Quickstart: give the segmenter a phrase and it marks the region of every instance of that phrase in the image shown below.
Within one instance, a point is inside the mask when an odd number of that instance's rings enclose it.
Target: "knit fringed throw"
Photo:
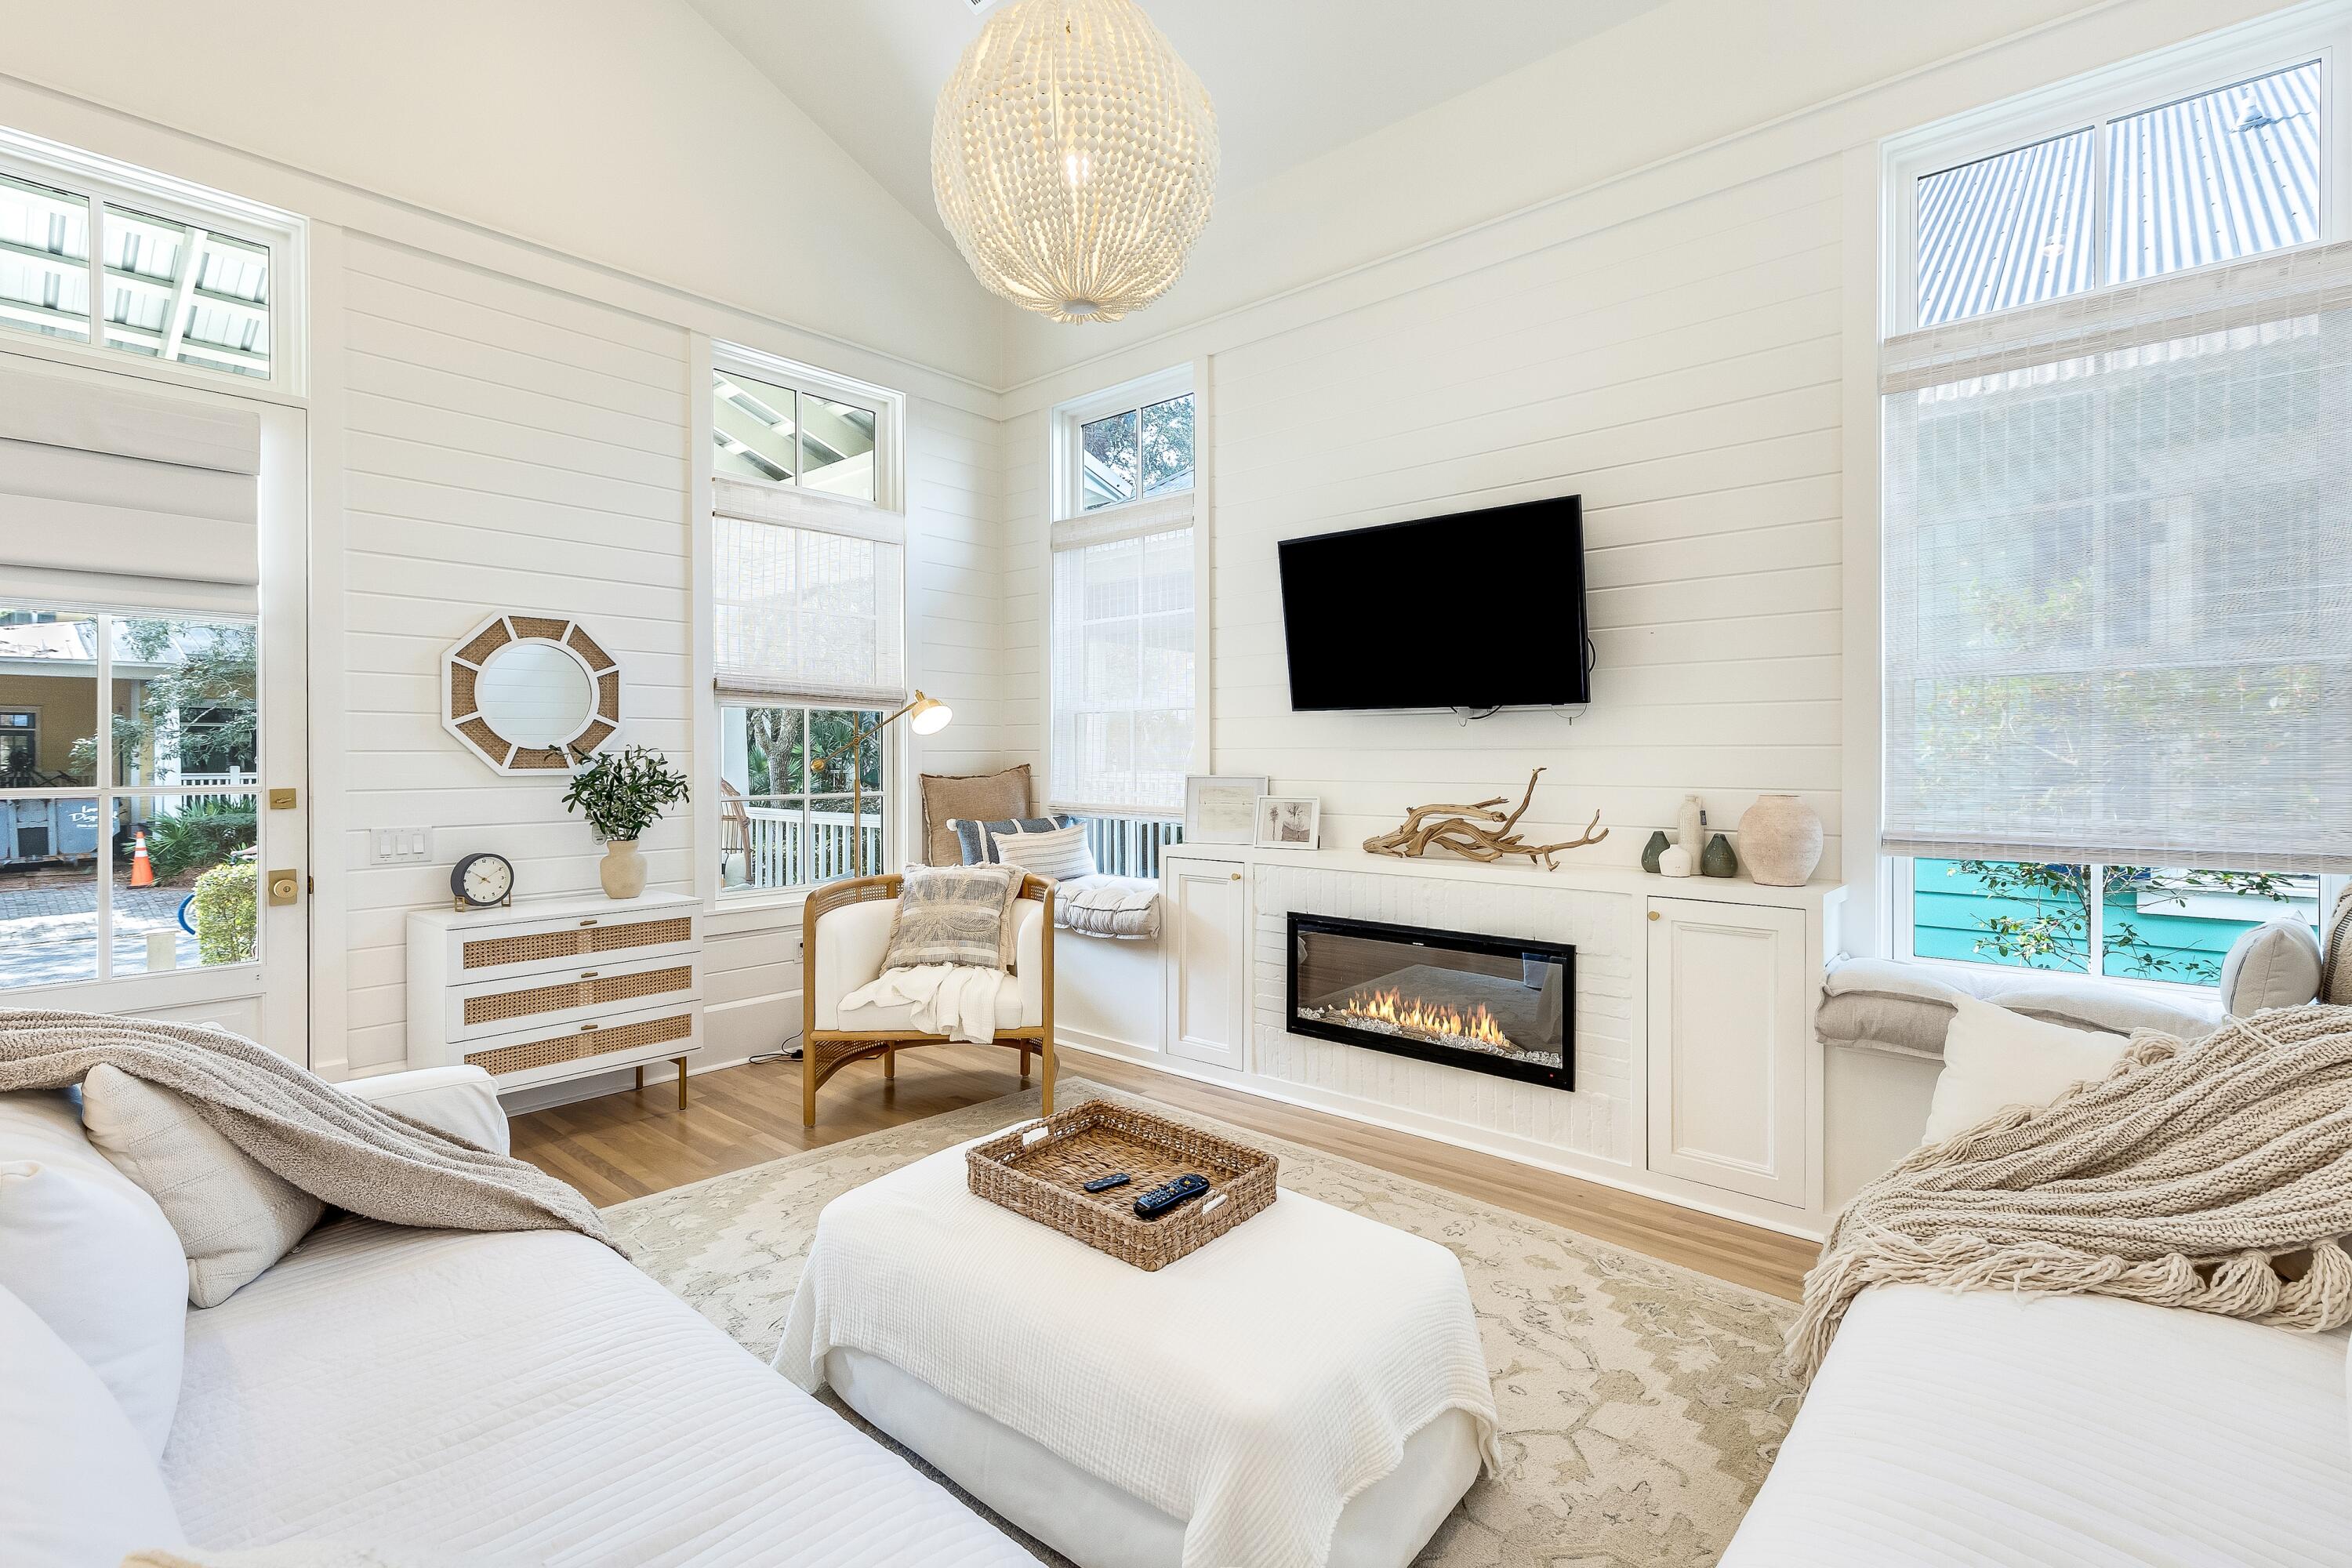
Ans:
[[[2100,1293],[2313,1331],[2352,1321],[2352,1261],[2338,1239],[2352,1234],[2352,1006],[2306,1006],[2233,1021],[2196,1047],[2143,1030],[2105,1079],[2076,1087],[2047,1108],[2013,1108],[1969,1131],[1920,1149],[1863,1190],[1841,1214],[1806,1284],[1786,1352],[1790,1372],[1809,1382],[1853,1299],[1866,1287],[1897,1282],[2038,1294]]]

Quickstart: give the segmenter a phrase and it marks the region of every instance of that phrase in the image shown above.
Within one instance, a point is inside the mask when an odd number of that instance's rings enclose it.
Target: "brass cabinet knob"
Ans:
[[[1653,910],[1648,912],[1648,917],[1652,921],[1659,921],[1662,917],[1661,911]]]

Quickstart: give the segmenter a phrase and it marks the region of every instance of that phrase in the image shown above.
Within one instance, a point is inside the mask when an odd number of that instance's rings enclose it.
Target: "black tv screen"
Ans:
[[[1297,711],[1553,706],[1589,701],[1580,495],[1284,541],[1278,550],[1291,706]]]

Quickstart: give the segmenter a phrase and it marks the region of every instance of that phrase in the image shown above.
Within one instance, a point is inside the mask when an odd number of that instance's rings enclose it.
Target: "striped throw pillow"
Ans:
[[[909,866],[905,872],[883,969],[945,964],[1008,969],[1013,946],[1011,911],[1018,899],[1022,878],[1016,871],[995,866],[926,868]]]
[[[1097,868],[1081,823],[1047,832],[991,833],[991,838],[1001,864],[1017,867],[1031,874],[1059,881],[1097,874]]]

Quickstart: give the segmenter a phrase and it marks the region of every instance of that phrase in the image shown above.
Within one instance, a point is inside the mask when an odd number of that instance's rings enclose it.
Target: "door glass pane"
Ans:
[[[0,608],[0,789],[36,789],[95,784],[97,762],[97,618],[89,615]]]
[[[258,798],[252,795],[124,795],[116,798],[111,958],[115,975],[249,962],[256,956],[258,868],[256,849]]]
[[[97,855],[100,810],[96,798],[85,797],[0,799],[0,990],[94,980],[98,975],[97,905]]]
[[[1087,423],[1080,426],[1082,456],[1081,510],[1087,510],[1135,498],[1139,489],[1138,421],[1135,410]]]
[[[1916,325],[1923,327],[2067,295],[2091,287],[2093,279],[2093,131],[2087,129],[1925,176],[1916,188]]]
[[[1141,448],[1143,495],[1150,496],[1191,489],[1193,482],[1193,443],[1194,399],[1189,395],[1150,405],[1141,410]]]
[[[76,341],[87,341],[89,304],[89,215],[87,199],[79,195],[0,175],[0,326]]]
[[[866,500],[875,500],[875,411],[812,395],[800,397],[804,423],[801,434],[803,483],[809,488]]]
[[[123,618],[114,622],[113,676],[118,783],[131,786],[235,784],[257,782],[257,634],[252,624],[178,618]]]
[[[800,468],[796,446],[797,395],[793,390],[727,371],[713,371],[714,474],[782,482],[793,480]]]
[[[2317,240],[2320,237],[2321,66],[2315,61],[2113,121],[2110,125],[2109,187],[2111,219],[2109,281],[2129,281]]]

